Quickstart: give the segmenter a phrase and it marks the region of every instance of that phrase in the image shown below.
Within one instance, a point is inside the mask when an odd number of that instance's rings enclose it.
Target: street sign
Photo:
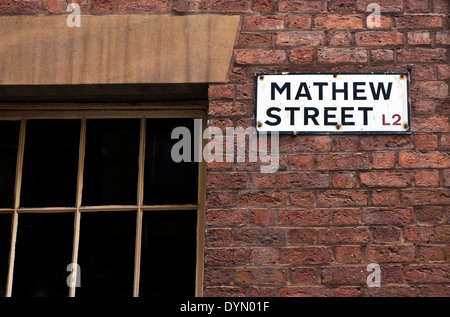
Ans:
[[[347,133],[400,134],[411,134],[409,96],[409,77],[407,73],[309,74],[284,74],[261,74],[256,76],[255,113],[255,125],[258,132],[274,132],[296,134],[331,133],[343,134]]]

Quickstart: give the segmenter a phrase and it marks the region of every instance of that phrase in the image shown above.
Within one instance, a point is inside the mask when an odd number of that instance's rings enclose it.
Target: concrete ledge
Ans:
[[[66,22],[67,16],[3,16],[0,20],[0,85],[111,84],[160,83],[194,83],[225,82],[229,68],[240,17],[227,15],[188,15],[182,16],[160,15],[127,15],[81,16],[81,27],[68,27]]]

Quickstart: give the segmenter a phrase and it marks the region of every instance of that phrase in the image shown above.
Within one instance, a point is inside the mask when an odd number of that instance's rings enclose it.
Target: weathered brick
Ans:
[[[450,265],[445,265],[439,264],[441,265],[410,265],[406,266],[405,271],[405,278],[408,282],[413,283],[447,283],[450,279]]]
[[[307,29],[311,27],[311,17],[308,15],[290,15],[285,18],[286,22],[286,26],[289,28],[298,29]]]
[[[276,1],[272,0],[253,0],[251,9],[256,12],[273,12],[275,8]]]
[[[237,50],[235,57],[236,63],[241,64],[277,64],[282,63],[286,61],[286,52],[283,50],[273,50],[255,49],[253,50]]]
[[[450,157],[448,153],[436,151],[424,152],[413,151],[415,152],[408,152],[400,151],[399,154],[399,167],[404,168],[446,168],[450,167]]]
[[[341,263],[360,263],[362,260],[362,256],[361,247],[359,246],[355,246],[351,245],[353,246],[336,246],[335,251],[335,256],[336,262]]]
[[[403,12],[404,6],[404,1],[402,0],[378,0],[376,3],[380,5],[380,9],[382,13],[393,12]],[[358,11],[366,11],[369,4],[373,2],[372,0],[356,0],[356,7]]]
[[[335,266],[333,267],[326,267],[322,268],[321,272],[322,278],[322,283],[327,284],[339,285],[352,284],[361,284],[365,283],[368,273],[367,274],[362,266],[350,266],[352,267],[346,266]]]
[[[331,210],[332,216],[332,224],[337,225],[356,225],[360,223],[359,214],[359,209],[357,208],[340,208],[338,209],[333,209]]]
[[[391,224],[405,224],[414,222],[414,217],[413,208],[407,207],[369,207],[367,208],[363,208],[361,212],[361,218],[363,223],[370,224],[378,224],[382,225]]]
[[[319,286],[317,287],[311,287],[307,286],[303,287],[290,286],[288,287],[284,287],[279,289],[279,297],[329,297],[333,296],[333,289]]]
[[[296,155],[290,156],[289,161],[289,162],[291,169],[296,170],[310,170],[314,168],[314,155],[310,154],[299,154],[301,155]]]
[[[209,209],[206,213],[206,224],[212,226],[221,226],[238,225],[242,225],[248,223],[248,211],[245,209]]]
[[[213,173],[209,172],[207,176],[207,184],[208,188],[215,189],[220,189],[231,188],[229,189],[245,188],[247,181],[247,177],[246,173],[229,173],[223,172]]]
[[[231,244],[232,243],[231,236],[231,230],[229,229],[209,229],[205,234],[205,243],[209,246],[227,246]]]
[[[289,244],[292,245],[313,244],[316,242],[316,231],[315,229],[307,228],[299,228],[295,229],[288,229]]]
[[[318,282],[318,278],[319,274],[316,268],[306,267],[299,267],[301,268],[296,268],[292,271],[291,275],[291,279],[290,279],[292,283],[301,284],[317,284]]]
[[[250,192],[242,192],[238,193],[236,199],[238,205],[262,205],[269,206],[286,205],[286,194],[282,192],[270,191],[252,191]]]
[[[253,247],[250,254],[250,263],[256,265],[266,265],[275,264],[278,260],[278,250],[272,247]]]
[[[364,153],[350,153],[336,154],[319,154],[317,157],[317,161],[316,165],[318,170],[350,170],[367,169],[369,166],[369,158],[368,154]]]
[[[344,48],[326,48],[318,50],[318,62],[321,63],[362,63],[367,62],[368,57],[367,50],[359,48],[358,49]]]
[[[444,27],[444,21],[442,17],[429,15],[403,15],[395,18],[395,24],[397,28],[409,28],[407,29],[414,28],[423,29],[423,28],[427,29],[432,28],[440,28]]]
[[[361,32],[357,32],[355,35],[355,41],[357,46],[373,46],[392,45],[396,45],[403,44],[403,35],[401,32],[393,31],[365,31]]]
[[[268,33],[262,33],[250,32],[248,33],[242,33],[240,34],[238,43],[240,48],[261,48],[270,47],[272,44],[272,34]]]
[[[298,136],[293,140],[292,149],[293,151],[300,152],[306,151],[307,152],[315,152],[330,151],[332,148],[332,144],[330,136]]]
[[[245,30],[267,30],[284,29],[284,18],[281,16],[246,16],[243,20],[242,28]]]
[[[330,224],[331,220],[331,212],[327,209],[289,209],[285,210],[281,210],[279,217],[279,223],[285,225],[293,225],[312,226],[325,225]]]
[[[319,206],[327,207],[350,206],[362,206],[367,205],[368,201],[368,195],[367,191],[352,190],[348,189],[346,190],[333,190],[323,191],[318,193],[318,202],[317,202]]]
[[[438,44],[445,45],[449,45],[450,43],[450,32],[449,30],[446,30],[442,31],[436,32],[436,43]]]
[[[245,297],[245,289],[241,287],[231,286],[214,286],[212,287],[205,287],[204,292],[204,296],[207,297]]]
[[[251,212],[250,217],[250,221],[252,224],[263,225],[273,225],[275,222],[277,218],[277,212],[271,209],[252,209]]]
[[[314,19],[315,28],[336,29],[363,29],[363,18],[358,15],[346,15],[330,14],[325,15],[317,15]]]
[[[206,267],[204,273],[204,284],[207,285],[231,285],[234,279],[234,270],[229,268],[224,268]]]
[[[235,271],[235,284],[239,285],[242,284],[282,284],[284,285],[287,279],[287,275],[285,271],[281,269],[271,268],[263,268],[265,269],[257,268],[237,268]]]
[[[118,0],[118,11],[130,12],[163,13],[168,11],[169,5],[169,0],[160,0],[156,1],[152,0]]]
[[[389,243],[400,242],[401,240],[401,232],[399,228],[391,227],[376,227],[372,229],[373,240],[374,242],[379,243]]]
[[[330,177],[328,173],[305,172],[290,172],[286,173],[278,173],[278,184],[279,188],[325,188],[329,187],[330,181],[329,182]]]
[[[314,55],[314,51],[311,49],[295,49],[289,51],[289,61],[296,64],[308,64],[313,62]]]
[[[417,221],[420,223],[439,223],[443,222],[445,215],[444,210],[442,206],[421,206],[416,209]]]
[[[220,266],[236,265],[241,264],[247,263],[248,259],[248,253],[249,253],[248,249],[242,248],[205,248],[205,264],[213,266],[213,265]]]
[[[252,245],[281,245],[285,244],[286,240],[285,234],[283,229],[271,228],[252,228],[242,227],[238,228],[232,229],[232,237],[234,242],[239,245],[243,245],[247,246]]]
[[[408,32],[407,34],[407,38],[408,44],[413,45],[422,45],[431,44],[431,33],[427,31],[417,31],[413,32]]]
[[[408,48],[397,49],[397,57],[399,62],[445,62],[447,59],[447,50],[442,48],[436,48],[414,47]]]
[[[353,0],[329,0],[328,3],[328,7],[330,11],[335,12],[346,13],[351,12],[355,10],[355,1]]]
[[[333,174],[332,179],[332,187],[335,188],[358,188],[359,186],[358,178],[356,174],[357,173],[350,172],[340,172],[342,173],[337,173]]]
[[[305,247],[286,247],[280,248],[280,264],[317,264],[328,263],[332,261],[331,253],[331,249],[327,247],[322,247],[309,246]]]
[[[399,204],[399,199],[400,195],[398,191],[396,190],[376,190],[372,191],[372,204],[375,206],[395,206]]]
[[[415,186],[438,186],[439,184],[439,172],[436,170],[416,170],[414,173]]]
[[[445,261],[445,248],[441,246],[420,246],[419,248],[419,252],[420,256],[419,257],[421,261],[426,262],[441,262]]]
[[[352,36],[350,32],[348,31],[334,31],[336,32],[332,32],[328,33],[328,40],[329,46],[350,46],[352,42]]]
[[[217,101],[213,101],[209,103],[209,114],[212,116],[219,116],[226,117],[233,116],[238,116],[247,114],[248,107],[245,103],[239,102]]]
[[[374,152],[372,155],[373,168],[378,169],[387,169],[392,168],[395,166],[396,160],[396,153],[394,152]]]
[[[406,0],[406,11],[409,12],[415,12],[413,13],[422,12],[430,12],[431,9],[430,2],[428,1]]]
[[[370,234],[368,229],[364,227],[358,228],[336,228],[320,229],[318,232],[318,239],[319,243],[329,244],[342,243],[359,243],[368,242],[370,239]]]
[[[412,128],[414,132],[450,132],[450,125],[448,119],[448,117],[444,116],[434,116],[432,117],[428,117],[424,118],[418,117],[412,119]],[[432,91],[430,91],[426,94],[432,95]],[[437,97],[439,95],[433,95]],[[442,89],[441,87],[437,89]],[[434,86],[431,87],[434,88]],[[442,94],[443,96],[443,91]]]
[[[442,65],[437,65],[437,75],[438,79],[450,79],[450,65],[446,64]]]
[[[325,1],[317,0],[279,0],[278,5],[279,11],[282,12],[315,13],[325,12],[327,9]]]
[[[361,184],[370,187],[405,187],[410,185],[411,181],[411,172],[391,171],[372,171],[368,172],[360,173],[360,180]]]
[[[385,62],[394,61],[394,50],[390,49],[373,49],[375,50],[371,50],[371,61],[374,62]]]
[[[313,192],[297,191],[296,192],[292,192],[289,196],[290,204],[294,206],[309,207],[310,207],[314,206],[315,202],[315,197]]]
[[[434,150],[438,148],[438,136],[434,134],[416,134],[414,135],[413,136],[413,141],[414,147],[418,150]]]
[[[442,189],[401,189],[401,204],[414,205],[445,205],[450,204],[450,189]]]
[[[276,40],[276,44],[282,46],[320,46],[325,44],[325,33],[321,31],[288,31],[284,32],[277,33]]]
[[[366,260],[371,262],[378,263],[386,263],[409,262],[413,262],[415,259],[415,247],[412,245],[369,245],[366,249]]]

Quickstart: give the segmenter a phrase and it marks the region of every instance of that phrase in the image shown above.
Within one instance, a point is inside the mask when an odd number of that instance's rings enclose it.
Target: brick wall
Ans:
[[[450,296],[450,104],[448,95],[450,51],[449,6],[448,0],[240,0],[231,1],[203,0],[192,2],[180,0],[86,0],[81,3],[82,14],[141,13],[197,14],[208,13],[237,14],[243,16],[227,84],[210,85],[209,95],[210,124],[224,128],[228,126],[251,126],[253,122],[253,75],[259,72],[332,72],[411,71],[412,135],[340,135],[294,136],[284,135],[280,137],[280,170],[273,174],[260,174],[258,163],[213,162],[208,165],[204,287],[206,296]],[[0,14],[66,14],[66,0],[0,0]],[[380,27],[368,29],[365,11],[369,3],[378,3],[381,7]],[[381,267],[381,287],[369,288],[366,284],[368,263],[378,263]]]

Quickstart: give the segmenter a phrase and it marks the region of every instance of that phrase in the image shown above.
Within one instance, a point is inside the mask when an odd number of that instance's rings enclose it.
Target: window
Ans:
[[[202,105],[180,106],[172,110],[152,105],[126,106],[84,106],[67,108],[49,105],[36,108],[5,108],[0,111],[0,246],[0,294],[7,296],[68,296],[75,297],[112,296],[128,297],[175,296],[202,296],[204,211],[205,207],[205,163],[196,161],[175,163],[171,158],[172,146],[180,140],[171,138],[172,129],[181,126],[188,128],[191,133],[191,145],[197,144],[192,138],[203,135],[194,131],[194,119],[201,119],[204,127],[206,114]],[[202,148],[191,149],[192,158]]]

